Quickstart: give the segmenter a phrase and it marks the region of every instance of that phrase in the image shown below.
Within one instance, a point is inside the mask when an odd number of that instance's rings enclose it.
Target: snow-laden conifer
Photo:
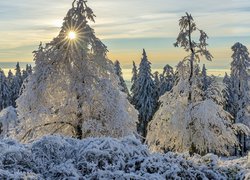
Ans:
[[[174,84],[174,73],[173,68],[169,65],[167,64],[165,67],[164,65],[163,72],[160,76],[160,93],[159,91],[160,96],[164,94],[166,93],[164,92],[170,91],[172,88]]]
[[[227,98],[226,109],[233,115],[235,123],[242,123],[250,127],[250,99],[249,90],[250,92],[249,79],[248,69],[250,66],[250,62],[249,53],[247,47],[242,44],[238,42],[232,46],[232,48],[233,54],[232,54],[231,71],[230,78],[226,77],[225,76],[224,80],[227,86],[228,87],[226,92],[225,93],[225,97]],[[245,153],[247,149],[246,141],[246,137],[242,134],[239,134],[239,138],[241,145],[241,149],[240,153],[242,154],[243,150]]]
[[[146,52],[143,48],[143,56],[139,67],[139,71],[136,82],[136,91],[133,95],[134,103],[135,107],[139,112],[139,120],[137,128],[140,135],[144,137],[146,136],[146,130],[148,122],[150,121],[155,111],[156,104],[155,93],[155,85],[153,80],[153,76],[151,72],[151,64],[148,59],[146,53]]]
[[[131,104],[135,105],[135,100],[136,102],[135,95],[137,91],[137,86],[136,88],[137,83],[136,83],[138,75],[138,72],[137,67],[134,61],[133,62],[132,74],[131,83],[131,89],[130,87],[131,95],[130,100]]]
[[[10,89],[8,85],[8,81],[3,71],[0,68],[0,111],[5,108],[11,105],[11,102]]]
[[[121,87],[121,91],[122,91],[128,95],[129,97],[129,92],[127,86],[123,77],[122,70],[120,64],[120,63],[117,59],[114,63],[114,70],[116,75],[118,76],[119,80],[119,86]]]

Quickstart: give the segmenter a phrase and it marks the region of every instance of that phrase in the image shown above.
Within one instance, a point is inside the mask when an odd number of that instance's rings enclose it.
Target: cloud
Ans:
[[[89,0],[88,4],[94,11],[97,16],[95,24],[91,24],[94,28],[98,37],[105,40],[111,51],[118,52],[132,50],[130,47],[134,47],[134,51],[140,49],[145,45],[155,51],[163,51],[162,49],[171,47],[173,43],[165,39],[170,38],[174,40],[178,33],[179,28],[178,23],[179,18],[187,12],[191,12],[199,28],[206,30],[212,41],[216,47],[230,47],[229,45],[228,38],[235,37],[233,40],[242,37],[247,37],[250,33],[250,1],[246,0],[219,0],[188,0],[180,0],[176,1],[172,0],[156,0],[152,1],[146,0]],[[71,6],[71,1],[65,0],[9,0],[7,1],[0,1],[0,49],[10,49],[10,51],[0,51],[0,62],[7,58],[6,52],[12,53],[14,48],[19,48],[19,52],[23,51],[22,46],[28,47],[33,46],[41,41],[45,42],[49,41],[58,34],[60,22],[64,17],[67,11]],[[154,56],[160,60],[163,61],[163,56]],[[226,51],[224,59],[231,56]],[[25,55],[25,59],[32,58],[32,56]],[[14,59],[15,56],[11,54],[9,59]],[[24,53],[31,49],[26,48]],[[166,40],[166,44],[161,41]],[[118,57],[113,54],[112,57]],[[241,38],[242,41],[247,42]]]

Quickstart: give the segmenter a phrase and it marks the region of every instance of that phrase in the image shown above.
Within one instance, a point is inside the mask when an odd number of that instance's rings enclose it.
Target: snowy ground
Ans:
[[[219,160],[216,156],[211,154],[203,157],[197,156],[191,157],[188,155],[179,155],[174,153],[160,154],[152,154],[148,151],[147,147],[143,145],[138,141],[132,138],[128,138],[120,140],[108,138],[92,138],[80,140],[55,136],[48,136],[30,144],[24,145],[11,140],[4,140],[0,141],[0,179],[91,179],[167,179],[247,179],[247,173],[249,176],[249,170],[246,164],[248,158],[234,159],[227,159]]]

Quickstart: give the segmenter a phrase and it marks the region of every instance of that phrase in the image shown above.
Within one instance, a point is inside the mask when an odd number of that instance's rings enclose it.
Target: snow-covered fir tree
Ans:
[[[205,91],[202,87],[203,76],[199,71],[198,61],[200,56],[204,55],[207,60],[211,60],[212,56],[206,48],[207,44],[206,39],[208,38],[204,31],[198,29],[195,24],[191,15],[187,14],[183,16],[179,22],[181,31],[174,46],[180,46],[190,53],[190,55],[177,65],[177,84],[173,87],[172,91],[166,93],[160,98],[161,106],[154,116],[148,127],[148,134],[146,139],[149,146],[153,151],[165,151],[169,150],[181,152],[189,151],[191,153],[197,153],[204,154],[208,152],[213,152],[221,154],[228,154],[228,146],[238,145],[236,134],[236,130],[245,130],[246,133],[248,130],[243,124],[233,124],[231,115],[223,109],[223,97],[221,87],[216,81],[212,81]],[[192,35],[197,29],[200,34],[199,42],[195,42],[192,38]]]
[[[28,65],[27,63],[26,67],[27,68],[22,71],[23,72],[22,75],[22,79],[25,80],[31,73],[32,75],[32,69],[31,65]]]
[[[232,47],[233,52],[232,56],[233,60],[231,64],[231,73],[230,77],[231,81],[231,90],[233,95],[233,104],[234,106],[232,110],[231,109],[231,114],[235,117],[235,121],[238,122],[243,122],[245,118],[243,118],[240,116],[238,116],[238,112],[246,105],[250,103],[250,102],[247,101],[247,96],[250,89],[249,86],[248,82],[248,78],[249,76],[247,71],[250,66],[250,62],[249,53],[246,47],[240,43],[235,43]]]
[[[131,87],[130,89],[131,93],[130,100],[131,104],[135,105],[136,100],[134,94],[135,96],[135,94],[137,91],[136,85],[137,83],[136,84],[138,73],[137,67],[134,61],[133,62],[132,74],[131,83]]]
[[[9,76],[8,80],[9,78],[9,83],[12,83],[10,84],[9,85],[11,90],[12,106],[15,107],[16,107],[16,102],[15,102],[18,97],[20,96],[20,92],[23,82],[23,78],[21,70],[19,63],[20,62],[17,62],[15,70],[15,76],[10,75],[12,74],[7,75]],[[8,72],[11,73],[13,72]]]
[[[157,102],[158,100],[160,95],[161,85],[160,76],[159,78],[160,75],[158,71],[156,71],[156,73],[155,71],[153,75],[154,77],[155,91],[155,98]]]
[[[10,69],[8,72],[8,74],[7,78],[9,89],[10,89],[9,94],[10,101],[12,106],[14,106],[15,101],[14,96],[14,88],[15,90],[14,83],[14,75]]]
[[[250,68],[250,62],[249,53],[247,47],[238,42],[232,46],[233,55],[232,53],[232,57],[231,70],[230,80],[227,76],[224,80],[228,87],[227,90],[227,109],[233,116],[236,123],[242,123],[250,127],[250,99],[249,92],[250,88],[248,82],[249,77],[248,70],[249,66]],[[247,149],[246,144],[246,137],[241,137],[244,135],[240,134],[239,133],[239,137],[242,147],[240,154],[241,153],[242,155],[242,151],[246,152]]]
[[[159,94],[160,96],[164,94],[166,93],[164,92],[170,91],[172,88],[174,84],[174,73],[173,69],[170,65],[166,64],[168,65],[165,65],[163,69],[163,73],[160,76],[160,90]]]
[[[134,102],[133,102],[135,107],[139,112],[139,121],[137,127],[138,132],[142,137],[146,137],[146,135],[147,131],[146,131],[148,123],[151,119],[155,111],[156,106],[155,91],[155,86],[152,73],[151,72],[151,64],[148,59],[146,53],[145,49],[143,49],[143,56],[139,67],[139,71],[136,82],[135,86],[136,88],[136,92],[134,92],[133,96]]]
[[[26,71],[27,71],[29,75],[32,74],[33,70],[31,65],[29,65],[26,67]]]
[[[18,83],[21,88],[23,81],[22,73],[19,62],[17,62],[15,70],[15,76]]]
[[[88,25],[88,21],[94,21],[95,16],[84,0],[74,0],[71,8],[64,19],[59,35],[44,47],[40,45],[38,50],[34,52],[34,58],[36,65],[33,72],[28,81],[22,94],[17,101],[18,106],[17,110],[21,122],[19,128],[20,132],[18,135],[20,139],[24,141],[42,136],[46,134],[53,134],[58,133],[75,137],[80,139],[91,136],[105,136],[120,137],[132,134],[136,132],[137,111],[133,107],[128,101],[125,94],[120,91],[118,87],[119,82],[114,72],[114,66],[112,62],[106,58],[107,47],[96,37],[93,29]]]
[[[26,70],[22,70],[22,78],[23,80],[27,78],[28,76],[28,74]]]
[[[202,71],[201,70],[202,78],[202,87],[205,92],[209,86],[210,82],[211,84],[211,79],[210,78],[207,74],[207,70],[205,64],[203,64]]]
[[[22,80],[19,78],[21,77],[15,76],[13,78],[12,86],[11,84],[12,88],[11,89],[12,93],[11,93],[12,95],[13,107],[16,107],[16,102],[15,102],[18,97],[20,96],[20,92],[22,85]]]
[[[19,77],[23,76],[22,75],[20,66],[19,62],[17,62],[15,70],[15,75]]]
[[[225,87],[223,91],[223,95],[225,100],[224,107],[225,110],[231,113],[233,108],[233,96],[232,85],[230,75],[229,77],[227,73],[225,73],[225,75],[223,79],[223,83]]]
[[[123,77],[122,70],[120,64],[120,63],[117,59],[114,63],[114,67],[115,73],[118,77],[119,79],[119,86],[121,87],[121,91],[122,91],[128,95],[129,98],[129,92],[127,86]]]
[[[8,81],[3,71],[3,70],[0,69],[0,111],[5,108],[11,105],[11,98],[10,89],[8,85]]]

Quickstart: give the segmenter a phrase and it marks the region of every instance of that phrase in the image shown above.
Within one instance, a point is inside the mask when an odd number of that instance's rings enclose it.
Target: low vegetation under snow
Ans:
[[[249,169],[247,166],[247,158],[243,158],[235,160],[231,159],[219,159],[216,155],[210,154],[203,157],[196,155],[191,157],[187,154],[176,154],[171,152],[164,154],[151,154],[145,145],[143,145],[137,140],[131,137],[119,140],[110,138],[91,138],[80,140],[56,136],[48,136],[29,144],[21,144],[12,140],[0,140],[0,179],[66,179],[149,179],[179,179],[183,178],[188,179],[243,179],[249,177]]]

